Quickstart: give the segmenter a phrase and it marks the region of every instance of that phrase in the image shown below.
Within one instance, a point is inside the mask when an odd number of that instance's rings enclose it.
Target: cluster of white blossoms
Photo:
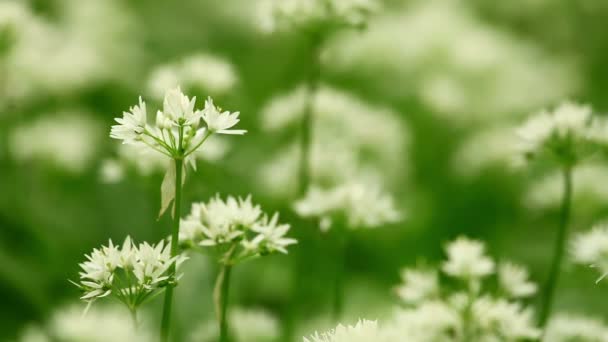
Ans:
[[[202,90],[214,96],[219,96],[224,94],[233,89],[237,82],[236,72],[233,65],[229,62],[219,57],[212,55],[203,53],[199,53],[182,58],[180,61],[159,66],[153,70],[147,82],[147,87],[150,94],[155,98],[160,99],[164,96],[166,89],[171,89],[180,85],[187,90]]]
[[[305,196],[294,203],[294,209],[301,217],[314,217],[319,219],[320,227],[323,231],[328,230],[336,220],[343,223],[349,228],[353,229],[364,228],[375,228],[385,224],[399,221],[402,217],[401,213],[397,210],[393,199],[390,195],[382,191],[379,186],[367,183],[349,183],[327,189],[314,186],[309,189]]]
[[[345,27],[361,27],[365,25],[370,15],[378,9],[379,5],[378,0],[267,0],[260,3],[259,11],[261,28],[265,31],[271,32],[276,31],[294,29],[315,33],[320,32],[328,32]]]
[[[544,110],[528,119],[517,131],[519,138],[518,152],[527,160],[545,156],[555,159],[562,165],[571,166],[575,164],[589,153],[597,130],[592,111],[590,107],[569,102],[565,102],[551,112]]]
[[[192,205],[191,213],[185,218],[181,220],[181,228],[179,238],[181,244],[190,247],[208,247],[215,246],[225,251],[230,249],[230,252],[222,262],[230,264],[252,257],[269,254],[274,252],[287,253],[287,247],[298,242],[285,236],[291,228],[289,224],[279,223],[279,216],[277,212],[270,216],[264,214],[260,206],[252,203],[250,195],[246,199],[229,196],[224,200],[218,195],[207,202],[196,203]]]
[[[427,342],[448,340],[487,341],[519,341],[525,339],[534,339],[540,337],[540,331],[534,326],[532,310],[523,306],[519,299],[529,297],[536,292],[536,285],[528,280],[528,272],[523,268],[511,263],[503,263],[498,265],[485,254],[485,248],[482,242],[461,237],[446,246],[447,259],[442,265],[441,269],[445,275],[461,284],[460,288],[440,285],[438,271],[431,269],[407,269],[402,272],[403,283],[397,287],[396,291],[405,306],[397,311],[393,320],[386,328],[394,338],[400,337],[419,342]],[[490,284],[484,289],[484,280],[496,274],[498,287],[497,293],[492,293]]]
[[[381,339],[381,332],[376,321],[364,320],[360,320],[354,325],[349,325],[345,326],[341,324],[334,329],[320,334],[316,333],[308,337],[304,337],[303,342],[366,342],[373,341],[380,342],[385,340]],[[386,342],[390,342],[387,339]]]
[[[592,318],[581,315],[568,313],[557,313],[550,321],[547,327],[547,330],[542,341],[551,342],[599,342],[608,341],[608,325],[600,319]]]
[[[140,326],[136,329],[133,324],[128,312],[119,306],[113,305],[101,305],[91,308],[84,316],[82,312],[82,308],[76,305],[71,305],[55,311],[44,326],[29,326],[20,334],[19,342],[43,342],[70,341],[105,342],[109,341],[126,342],[148,342],[154,339],[147,327]]]
[[[145,102],[140,97],[138,105],[131,107],[130,112],[123,112],[123,118],[116,118],[117,125],[112,126],[110,137],[123,141],[123,143],[153,150],[172,159],[179,160],[190,165],[195,169],[195,153],[212,134],[242,135],[247,132],[243,130],[230,129],[239,122],[239,112],[223,111],[215,105],[211,98],[206,99],[204,109],[200,110],[195,109],[196,97],[190,98],[184,95],[179,87],[167,91],[163,103],[163,110],[157,110],[155,124],[148,123],[148,116]],[[169,207],[175,194],[175,179],[176,167],[174,163],[168,163],[168,170],[161,186],[162,199],[161,208],[161,214]],[[202,120],[207,125],[200,125]]]
[[[598,279],[597,282],[608,276],[608,223],[601,223],[594,226],[590,231],[577,235],[572,241],[571,248],[571,252],[573,259],[575,262],[583,265],[590,266],[597,269],[601,275]]]
[[[313,184],[338,185],[348,180],[358,181],[369,176],[380,178],[388,184],[393,184],[407,172],[402,165],[407,165],[407,150],[410,139],[409,127],[399,118],[398,113],[390,108],[368,102],[346,91],[322,85],[313,96],[312,105],[314,120],[309,162],[311,176]],[[277,154],[272,156],[261,169],[259,173],[262,190],[278,196],[286,196],[297,188],[297,173],[301,151],[296,140],[286,146],[281,146]],[[276,134],[298,127],[304,113],[307,93],[305,87],[301,86],[286,93],[273,97],[261,110],[261,126],[268,133]]]
[[[59,169],[75,174],[85,171],[95,159],[100,141],[102,137],[99,123],[87,113],[76,111],[66,111],[64,112],[46,114],[29,122],[18,125],[9,134],[9,147],[12,157],[21,162],[40,162],[49,164]]]
[[[248,342],[252,341],[259,342],[272,342],[277,341],[280,336],[280,327],[278,319],[266,310],[255,308],[245,308],[237,307],[229,312],[228,317],[232,331],[232,340],[235,342]],[[218,339],[218,333],[217,324],[213,321],[209,321],[197,327],[190,337],[189,342],[216,342]]]
[[[179,255],[171,258],[170,251],[170,242],[166,244],[164,240],[155,245],[151,245],[145,242],[136,246],[128,236],[121,246],[115,246],[110,239],[108,246],[103,246],[86,256],[87,261],[81,263],[80,282],[75,283],[84,293],[81,299],[86,301],[90,304],[97,299],[112,295],[126,305],[131,311],[135,311],[142,304],[152,298],[168,285],[175,283],[177,279],[171,279],[169,271],[170,266],[175,263],[177,268],[187,257]]]

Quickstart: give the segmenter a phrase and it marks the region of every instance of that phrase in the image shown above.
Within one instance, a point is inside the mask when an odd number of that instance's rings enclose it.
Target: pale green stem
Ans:
[[[221,268],[217,278],[214,290],[214,299],[216,312],[219,328],[219,342],[229,342],[228,311],[228,303],[230,283],[231,273],[233,265],[231,258],[236,248],[236,244],[226,253],[225,260],[223,260]]]

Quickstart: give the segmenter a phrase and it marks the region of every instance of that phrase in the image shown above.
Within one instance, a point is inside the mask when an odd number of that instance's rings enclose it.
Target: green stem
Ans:
[[[175,257],[178,252],[178,245],[181,205],[182,177],[183,159],[175,159],[176,176],[175,189],[173,227],[171,238],[171,257]],[[171,321],[171,312],[173,297],[174,284],[171,281],[167,286],[165,292],[165,297],[161,325],[161,342],[165,342],[168,341]],[[176,266],[174,262],[169,269],[169,276],[171,280],[175,279]]]
[[[564,189],[560,214],[560,220],[554,248],[554,255],[550,269],[550,273],[544,288],[544,297],[541,306],[539,318],[539,325],[541,329],[544,329],[550,316],[554,300],[554,296],[558,281],[564,252],[568,234],[568,226],[570,218],[572,195],[572,167],[565,167],[563,170],[563,179]]]
[[[472,314],[473,304],[477,295],[478,291],[478,284],[475,280],[469,279],[467,285],[467,303],[463,313],[463,329],[462,342],[466,342],[473,341],[473,337]]]
[[[336,254],[335,258],[336,262],[334,283],[331,315],[333,322],[338,322],[341,318],[343,312],[344,302],[344,275],[347,249],[349,240],[348,235],[349,233],[347,229],[341,229],[336,231],[337,239],[336,244],[332,247],[336,249]]]
[[[134,326],[134,329],[137,331],[139,327],[137,315],[137,310],[134,308],[129,308],[129,309],[131,316],[132,321]]]
[[[227,316],[228,308],[228,299],[232,266],[229,262],[223,264],[217,279],[214,292],[216,311],[219,327],[219,342],[225,342],[229,341],[229,333]]]

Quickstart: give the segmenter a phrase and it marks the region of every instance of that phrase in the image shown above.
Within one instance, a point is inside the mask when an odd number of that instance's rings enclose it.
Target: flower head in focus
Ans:
[[[594,226],[589,232],[581,233],[573,239],[571,246],[571,252],[573,259],[577,263],[594,267],[599,271],[601,275],[598,279],[597,282],[608,276],[608,223],[601,223]]]

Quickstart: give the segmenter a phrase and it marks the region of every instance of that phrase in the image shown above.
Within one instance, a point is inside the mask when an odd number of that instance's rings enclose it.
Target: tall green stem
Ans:
[[[229,341],[228,327],[227,314],[229,289],[230,285],[230,279],[232,267],[233,266],[228,263],[223,264],[217,279],[214,291],[216,309],[216,313],[218,321],[220,334],[219,338],[219,342],[225,342]]]
[[[183,163],[182,158],[176,158],[175,161],[176,176],[175,185],[174,211],[173,216],[173,227],[171,237],[171,256],[173,257],[177,256],[178,250],[179,229],[180,225],[181,202]],[[173,298],[174,283],[169,283],[166,289],[161,326],[161,342],[165,342],[168,341],[171,321],[171,313]],[[175,279],[176,266],[174,262],[170,267],[169,272],[170,279]]]
[[[568,227],[570,216],[572,197],[572,167],[565,167],[563,170],[563,185],[564,189],[560,213],[560,220],[554,248],[554,254],[548,279],[544,287],[544,297],[541,306],[539,318],[539,325],[541,329],[545,328],[553,306],[555,292],[559,278],[563,256],[568,234]]]

